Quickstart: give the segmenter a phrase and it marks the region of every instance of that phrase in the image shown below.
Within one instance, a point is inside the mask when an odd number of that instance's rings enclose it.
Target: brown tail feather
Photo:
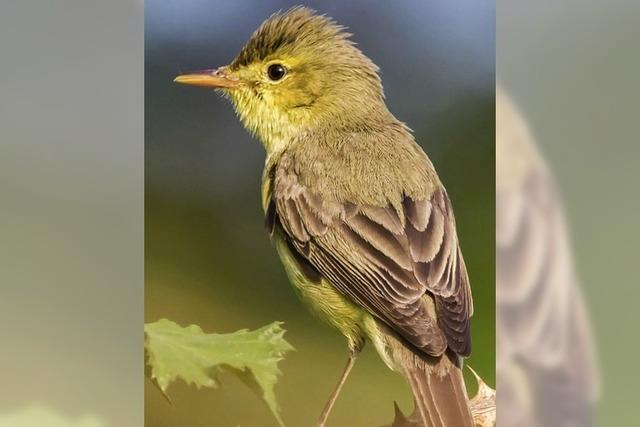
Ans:
[[[409,357],[404,357],[402,364],[405,375],[414,395],[415,405],[414,413],[404,420],[405,424],[394,424],[394,426],[459,427],[473,427],[474,424],[468,401],[468,397],[460,367],[446,356],[436,359],[428,360],[424,357],[413,354]]]
[[[443,355],[435,357],[429,356],[414,347],[381,322],[376,322],[377,332],[372,340],[379,353],[390,368],[404,376],[411,388],[414,398],[415,407],[414,411],[409,417],[405,417],[396,406],[396,418],[391,427],[474,427],[475,425],[462,373],[462,365],[460,357],[447,349]]]

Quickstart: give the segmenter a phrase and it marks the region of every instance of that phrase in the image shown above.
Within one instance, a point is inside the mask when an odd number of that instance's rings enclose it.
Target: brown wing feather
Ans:
[[[291,246],[340,291],[382,320],[416,347],[430,355],[441,355],[447,347],[463,357],[470,353],[469,317],[472,313],[472,304],[466,268],[459,248],[451,205],[444,188],[437,190],[429,200],[413,200],[406,196],[400,211],[392,207],[362,206],[325,200],[299,183],[295,173],[280,167],[276,172],[272,195],[273,208],[269,206],[268,213],[277,215],[275,223],[280,225]],[[431,297],[433,303],[423,297]]]

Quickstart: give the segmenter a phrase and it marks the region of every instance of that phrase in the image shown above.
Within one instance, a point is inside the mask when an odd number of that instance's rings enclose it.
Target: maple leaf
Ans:
[[[280,425],[284,426],[274,392],[274,387],[280,374],[277,364],[293,348],[283,337],[285,331],[278,321],[254,331],[245,330],[224,334],[206,334],[197,324],[183,327],[167,319],[161,319],[156,322],[145,324],[145,347],[151,378],[165,395],[170,384],[179,379],[199,387],[218,387],[218,374],[222,372],[233,372],[263,398]]]

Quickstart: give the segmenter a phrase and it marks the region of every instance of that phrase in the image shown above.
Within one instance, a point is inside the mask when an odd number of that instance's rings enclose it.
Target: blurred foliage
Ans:
[[[78,418],[73,418],[63,415],[51,407],[39,405],[32,405],[4,414],[0,414],[0,427],[101,427],[104,425],[100,420],[93,416],[86,415]]]
[[[167,319],[162,319],[156,322],[145,324],[145,347],[148,363],[151,368],[151,377],[165,393],[172,382],[179,378],[198,387],[215,387],[219,384],[218,375],[227,370],[236,374],[262,396],[280,424],[283,425],[274,393],[274,388],[280,372],[277,365],[293,347],[283,338],[284,332],[280,323],[276,322],[254,331],[241,330],[227,334],[205,334],[199,326],[193,325],[184,328]]]

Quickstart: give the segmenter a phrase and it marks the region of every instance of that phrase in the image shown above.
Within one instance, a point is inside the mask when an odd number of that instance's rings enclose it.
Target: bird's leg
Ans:
[[[347,363],[341,376],[334,390],[330,396],[321,414],[316,427],[324,427],[330,413],[339,395],[342,388],[345,383],[347,378],[355,363],[357,357],[361,349],[359,348],[357,349],[350,349]]]

